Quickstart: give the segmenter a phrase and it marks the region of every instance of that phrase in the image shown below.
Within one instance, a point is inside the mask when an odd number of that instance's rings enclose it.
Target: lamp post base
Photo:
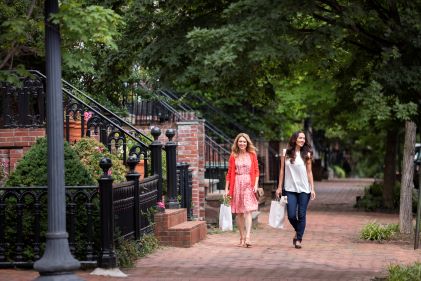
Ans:
[[[53,275],[41,275],[37,278],[33,280],[35,281],[83,281],[85,280],[76,275],[72,273],[56,273]]]

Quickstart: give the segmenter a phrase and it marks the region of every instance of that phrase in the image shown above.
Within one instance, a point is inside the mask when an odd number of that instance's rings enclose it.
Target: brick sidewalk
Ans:
[[[139,280],[318,280],[371,280],[385,275],[388,265],[394,263],[406,264],[421,260],[421,250],[413,251],[413,243],[381,243],[365,242],[358,239],[358,232],[364,224],[374,220],[383,223],[398,223],[398,215],[394,214],[369,213],[355,211],[352,207],[355,201],[355,196],[362,194],[363,188],[368,182],[351,181],[316,182],[318,197],[316,201],[311,202],[308,218],[307,228],[302,249],[298,250],[292,247],[293,230],[289,225],[283,230],[277,230],[267,226],[269,204],[262,209],[258,228],[252,231],[253,248],[239,248],[234,246],[238,241],[238,234],[233,232],[208,235],[207,239],[189,248],[163,248],[151,255],[138,261],[134,269],[122,269],[129,276],[125,279],[108,277],[90,276],[88,272],[80,271],[76,273],[87,281],[124,280],[130,281]],[[25,270],[0,270],[0,281],[23,281],[32,280],[39,276],[37,272]]]

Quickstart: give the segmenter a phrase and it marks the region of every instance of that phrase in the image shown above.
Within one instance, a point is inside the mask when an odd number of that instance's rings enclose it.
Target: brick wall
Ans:
[[[159,139],[164,146],[168,140],[165,133],[168,128],[176,129],[176,134],[173,139],[177,144],[177,162],[185,162],[189,164],[189,167],[192,171],[192,190],[193,212],[193,216],[200,219],[205,218],[205,191],[204,184],[205,162],[205,135],[204,120],[198,119],[193,112],[182,113],[184,121],[173,123],[168,122],[155,125],[161,129],[161,135]],[[153,126],[138,127],[146,133],[149,133]]]
[[[204,120],[195,120],[183,121],[177,123],[177,134],[178,138],[177,157],[177,162],[185,162],[189,163],[193,178],[192,187],[193,215],[199,218],[204,218],[205,214],[205,196],[204,183],[205,161],[205,143]]]
[[[23,156],[30,147],[35,143],[37,139],[46,135],[45,128],[14,128],[12,129],[0,129],[0,161],[8,164],[7,166],[6,173],[9,173],[15,169],[17,163]]]

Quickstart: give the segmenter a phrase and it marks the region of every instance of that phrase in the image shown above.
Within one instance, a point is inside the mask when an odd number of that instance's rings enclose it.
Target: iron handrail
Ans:
[[[64,88],[63,87],[63,91],[73,99],[80,103],[91,111],[93,112],[113,126],[122,132],[136,142],[143,148],[145,149],[149,149],[148,145],[147,145],[141,141],[138,137],[134,136],[125,130],[120,126],[104,115],[93,107],[83,101],[74,95],[68,90]],[[44,79],[47,79],[45,78],[47,77],[38,71],[34,70],[30,71],[35,74]],[[143,136],[152,142],[152,140],[141,132],[140,131],[136,129],[136,131],[140,133]],[[124,121],[124,123],[128,123],[121,118],[114,114],[113,115],[113,116],[117,116],[116,119],[120,121]],[[90,98],[89,96],[89,100],[93,100]],[[105,107],[100,106],[103,108]],[[94,103],[97,104],[97,102]],[[108,108],[107,111],[109,111]]]
[[[82,91],[75,87],[64,79],[62,79],[62,82],[73,90],[77,92],[94,104],[102,110],[103,110],[108,114],[115,118],[120,122],[127,126],[134,131],[152,143],[153,140],[135,127],[131,124],[108,109],[86,94]],[[99,115],[102,119],[104,117],[108,122],[117,128],[122,130],[128,135],[132,137],[132,139],[142,144],[142,146],[147,147],[142,141],[138,140],[125,130],[124,130],[119,126],[114,123],[109,119],[102,114],[100,112]],[[67,89],[63,88],[66,93],[79,102],[80,102],[85,106],[89,107],[89,109],[94,109],[92,107],[81,100],[74,95]],[[46,76],[40,72],[36,70],[32,70],[29,72],[34,73],[43,78],[46,79]],[[98,113],[95,109],[94,112]]]
[[[226,143],[230,145],[232,145],[232,142],[228,136],[220,130],[217,127],[207,120],[204,121],[205,128],[211,131]],[[160,90],[159,91],[160,95],[161,94],[165,97],[174,101],[175,97],[174,95],[169,95],[166,91]],[[191,107],[183,103],[182,104],[178,104],[178,105],[182,110],[187,111],[195,111]]]

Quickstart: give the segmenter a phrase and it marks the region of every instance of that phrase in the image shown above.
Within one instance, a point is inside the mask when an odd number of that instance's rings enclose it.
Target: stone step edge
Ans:
[[[169,231],[174,230],[172,231],[181,230],[192,230],[201,227],[202,225],[206,225],[206,221],[187,221],[182,223],[181,223],[171,227],[167,230]]]
[[[168,222],[168,225],[163,225],[165,224],[160,225],[160,231],[173,227],[181,223],[183,223],[187,221],[187,211],[184,207],[179,209],[168,209],[161,213],[156,213],[155,216],[155,222],[160,224],[160,222]]]

